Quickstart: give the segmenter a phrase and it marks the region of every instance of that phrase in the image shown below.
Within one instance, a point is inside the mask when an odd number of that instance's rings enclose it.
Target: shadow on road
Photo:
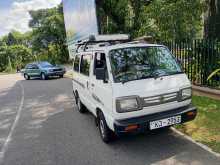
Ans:
[[[207,152],[171,131],[154,131],[144,135],[131,135],[122,137],[112,143],[107,145],[102,142],[97,128],[94,123],[94,119],[91,114],[79,114],[76,109],[73,99],[71,85],[71,80],[67,79],[59,79],[52,81],[21,81],[25,89],[25,102],[19,123],[14,134],[5,158],[5,164],[28,164],[71,165],[69,164],[78,165],[135,165],[158,164],[215,164],[219,164],[219,160]],[[5,109],[4,107],[1,111]]]

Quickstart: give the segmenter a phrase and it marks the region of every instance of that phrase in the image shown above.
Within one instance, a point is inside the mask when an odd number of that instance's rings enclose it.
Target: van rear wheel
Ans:
[[[85,113],[86,112],[86,108],[81,101],[79,97],[75,97],[77,108],[77,110],[81,113]]]

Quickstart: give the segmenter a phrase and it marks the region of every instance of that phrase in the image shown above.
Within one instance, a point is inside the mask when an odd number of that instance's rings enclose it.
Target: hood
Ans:
[[[191,86],[190,82],[185,74],[178,74],[176,75],[166,76],[159,78],[156,79],[152,78],[127,82],[123,84],[121,83],[115,83],[113,86],[113,94],[115,97],[119,97],[136,95],[142,97],[148,97],[162,94],[166,93],[170,93],[179,91],[182,88]]]

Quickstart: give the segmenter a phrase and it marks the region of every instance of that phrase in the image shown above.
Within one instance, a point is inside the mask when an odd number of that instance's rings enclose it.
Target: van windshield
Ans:
[[[155,77],[154,78],[176,74],[183,73],[180,66],[177,63],[175,59],[167,48],[162,46],[152,46],[148,47],[133,47],[117,49],[110,51],[110,58],[112,70],[113,75],[115,82],[125,82],[142,79],[151,78]]]

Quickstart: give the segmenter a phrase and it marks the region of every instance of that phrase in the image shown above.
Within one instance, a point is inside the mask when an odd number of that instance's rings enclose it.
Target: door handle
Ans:
[[[94,87],[96,85],[92,83],[91,86]]]
[[[88,90],[89,87],[89,82],[88,81],[86,82],[87,88]]]

